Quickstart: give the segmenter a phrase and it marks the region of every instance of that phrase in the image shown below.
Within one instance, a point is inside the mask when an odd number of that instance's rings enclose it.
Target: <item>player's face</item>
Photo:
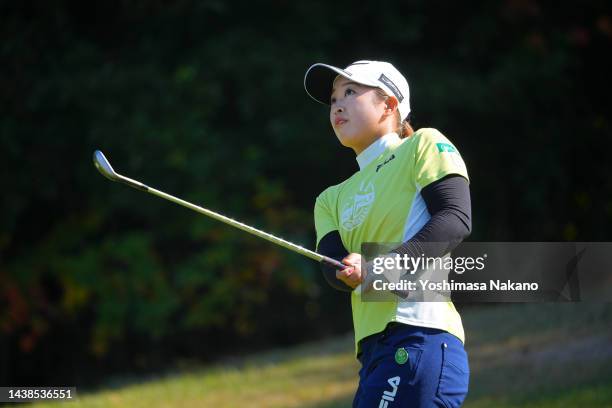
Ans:
[[[335,133],[342,145],[352,148],[358,154],[379,137],[387,133],[385,110],[387,104],[375,93],[377,89],[352,82],[348,78],[340,77],[335,81],[330,100],[331,107],[330,112],[330,121]]]

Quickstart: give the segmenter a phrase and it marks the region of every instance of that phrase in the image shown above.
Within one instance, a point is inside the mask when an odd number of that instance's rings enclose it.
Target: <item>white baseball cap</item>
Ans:
[[[317,63],[311,66],[307,71],[304,78],[304,87],[309,96],[319,103],[330,105],[330,97],[334,82],[338,75],[340,75],[357,83],[382,89],[388,95],[396,97],[399,103],[399,109],[401,120],[405,120],[410,112],[409,93],[409,87],[407,81],[401,73],[391,64],[387,62],[365,60],[361,60],[352,63],[344,69],[321,63]]]

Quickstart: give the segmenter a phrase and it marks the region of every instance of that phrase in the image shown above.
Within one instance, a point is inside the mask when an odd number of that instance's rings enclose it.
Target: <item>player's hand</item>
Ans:
[[[361,259],[361,255],[356,253],[351,253],[342,259],[342,263],[350,266],[342,270],[336,270],[336,277],[343,282],[348,286],[354,289],[362,282]]]

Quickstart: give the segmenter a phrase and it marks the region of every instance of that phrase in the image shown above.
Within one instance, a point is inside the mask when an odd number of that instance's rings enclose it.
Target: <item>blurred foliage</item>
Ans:
[[[390,5],[331,2],[111,1],[93,4],[59,0],[47,2],[2,3],[0,31],[0,179],[4,192],[0,210],[0,338],[1,382],[72,378],[85,367],[148,368],[168,358],[195,357],[212,358],[220,353],[289,343],[347,329],[351,325],[347,297],[327,289],[314,263],[171,204],[101,178],[92,165],[91,153],[99,147],[122,174],[313,248],[312,206],[317,193],[356,171],[353,153],[340,148],[327,122],[327,111],[304,94],[301,78],[309,64],[321,61],[343,66],[362,58],[389,60],[405,73],[410,83],[415,127],[436,126],[460,147],[471,175],[476,240],[608,240],[612,209],[612,185],[605,145],[610,135],[609,61],[602,57],[609,52],[612,36],[610,6],[604,1],[548,3],[531,0],[495,0],[467,6],[461,3],[414,1]],[[65,371],[50,373],[61,360]]]

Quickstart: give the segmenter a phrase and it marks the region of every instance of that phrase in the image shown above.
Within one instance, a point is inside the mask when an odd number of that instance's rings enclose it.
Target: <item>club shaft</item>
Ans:
[[[146,185],[137,181],[121,175],[116,175],[119,181],[139,190],[147,192],[159,197],[175,203],[234,227],[278,245],[319,262],[325,263],[339,269],[343,269],[347,266],[332,258],[328,257],[265,232],[213,211],[194,204]]]

